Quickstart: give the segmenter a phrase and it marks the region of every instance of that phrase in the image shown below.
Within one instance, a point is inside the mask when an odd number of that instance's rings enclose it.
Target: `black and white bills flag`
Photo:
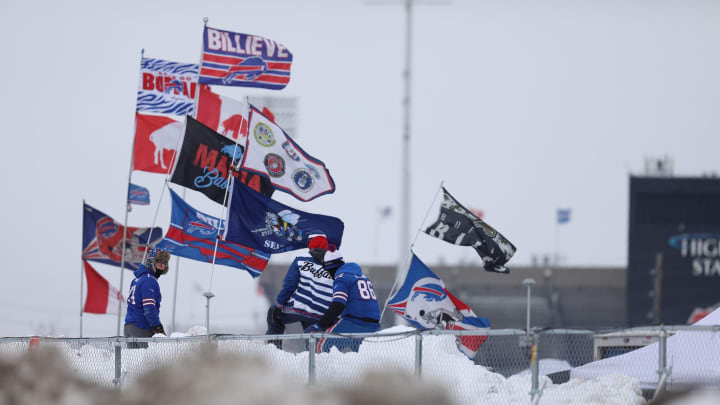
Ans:
[[[443,199],[440,209],[440,214],[437,220],[424,231],[429,235],[436,237],[452,244],[473,247],[482,259],[485,271],[504,273],[509,273],[509,269],[505,265],[516,252],[516,247],[502,235],[463,206],[443,187]]]

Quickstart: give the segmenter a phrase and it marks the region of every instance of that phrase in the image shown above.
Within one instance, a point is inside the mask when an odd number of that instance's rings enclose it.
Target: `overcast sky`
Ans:
[[[0,44],[2,88],[0,107],[3,135],[2,261],[0,291],[0,335],[21,335],[39,327],[74,336],[78,329],[82,200],[122,222],[131,147],[140,55],[188,63],[198,63],[204,16],[212,27],[269,37],[285,45],[294,55],[290,85],[280,92],[216,87],[217,93],[242,99],[246,95],[282,95],[298,98],[297,141],[306,151],[325,162],[337,184],[337,192],[306,204],[278,191],[276,198],[299,209],[341,217],[346,226],[343,243],[345,258],[362,263],[396,263],[399,253],[402,112],[405,17],[401,5],[375,5],[362,1],[124,1],[0,1]],[[713,1],[492,1],[454,0],[445,5],[418,5],[413,12],[411,158],[411,241],[428,212],[441,180],[461,203],[483,210],[487,220],[519,248],[509,266],[529,264],[534,255],[552,254],[556,247],[566,265],[625,266],[627,253],[629,174],[642,174],[645,157],[672,156],[676,175],[691,176],[720,171],[720,113],[720,3]],[[238,307],[267,305],[238,298],[254,293],[254,280],[239,270],[216,266],[213,284],[218,317],[233,318]],[[210,266],[183,260],[178,315],[189,322],[204,322],[204,300],[199,294],[210,287]],[[427,263],[480,263],[475,252],[420,235],[414,251]],[[165,177],[136,171],[132,182],[151,188],[152,206],[133,208],[129,222],[133,226],[150,226]],[[94,316],[86,334],[114,334],[114,317]],[[186,200],[200,210],[219,216],[221,207],[191,190]],[[164,296],[162,322],[169,322],[173,278],[160,280]],[[99,264],[95,267],[112,283],[119,286],[118,269]],[[556,227],[556,208],[572,208],[570,223]],[[157,223],[166,230],[170,215],[166,192]],[[378,208],[389,205],[393,216],[381,221]],[[295,253],[273,256],[271,263],[289,262]],[[126,294],[132,273],[126,272],[123,289]]]

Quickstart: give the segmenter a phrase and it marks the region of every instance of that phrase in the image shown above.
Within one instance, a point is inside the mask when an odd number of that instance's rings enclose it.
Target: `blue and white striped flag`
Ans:
[[[140,75],[136,111],[160,114],[171,114],[181,116],[192,114],[198,77],[198,65],[174,62],[150,58],[142,58],[141,63]]]

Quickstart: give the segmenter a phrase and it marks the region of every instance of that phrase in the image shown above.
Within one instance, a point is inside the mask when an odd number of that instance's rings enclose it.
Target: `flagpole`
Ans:
[[[81,252],[81,267],[80,278],[81,282],[80,287],[80,322],[79,329],[80,327],[79,336],[81,339],[83,335],[83,303],[84,277],[83,273],[84,267],[83,258]],[[83,224],[84,222],[84,213],[85,201],[83,198]],[[84,229],[83,232],[84,235]]]
[[[132,175],[134,159],[134,153],[135,137],[137,129],[137,104],[136,107],[134,121],[133,140],[131,144],[131,152],[127,188],[124,201],[125,217],[124,221],[122,245],[121,258],[119,291],[122,293],[123,289],[124,275],[125,261],[127,242],[127,226],[129,210],[130,208],[128,198]],[[118,312],[117,321],[116,336],[120,336],[120,332],[122,316],[122,300],[118,300]],[[141,67],[144,56],[144,47],[141,51]]]
[[[434,205],[436,200],[439,193],[443,187],[444,181],[441,181],[440,185],[426,214],[417,231],[410,248],[411,258],[413,252],[412,250],[417,239],[422,230],[422,227],[426,221],[428,216]],[[394,282],[387,300],[386,301],[381,312],[381,321],[388,303],[392,297],[395,292],[395,288],[400,278],[400,269],[407,267],[408,260],[408,256],[406,255],[403,260],[402,265],[398,269],[396,273],[396,278]],[[407,274],[403,270],[403,275]]]
[[[178,285],[180,256],[176,255],[175,274],[174,284],[173,301],[172,314],[170,334],[176,331],[176,311],[177,295]],[[183,188],[182,193],[182,197],[185,201],[186,193],[186,188]]]
[[[205,17],[203,19],[204,24],[203,33],[203,39],[201,44],[201,48],[200,61],[198,65],[198,75],[196,87],[196,91],[194,100],[193,111],[193,118],[197,118],[197,113],[199,101],[200,87],[201,86],[200,82],[200,78],[203,65],[204,45],[204,37],[207,25],[208,19],[209,18]]]
[[[84,264],[81,256],[81,279],[80,300],[80,328],[79,337],[82,338],[83,336],[83,303],[84,279],[83,275],[84,271]]]
[[[554,230],[554,249],[553,256],[552,267],[557,267],[558,263],[558,240],[559,218],[559,210],[556,206],[556,216]]]
[[[411,88],[411,72],[412,30],[412,10],[413,0],[405,0],[406,20],[405,67],[403,74],[405,86],[404,87],[405,92],[403,100],[404,112],[404,119],[402,145],[401,205],[400,253],[398,264],[406,254],[408,247],[408,232],[410,225],[410,185],[411,181],[410,170],[410,154]],[[397,274],[402,270],[398,267]]]

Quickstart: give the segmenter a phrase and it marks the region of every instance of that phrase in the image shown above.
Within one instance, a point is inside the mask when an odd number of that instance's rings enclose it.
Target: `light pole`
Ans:
[[[529,335],[530,327],[530,320],[531,298],[531,289],[534,284],[536,284],[535,280],[531,278],[527,278],[522,281],[522,285],[527,286],[527,293],[526,316],[526,335]]]

